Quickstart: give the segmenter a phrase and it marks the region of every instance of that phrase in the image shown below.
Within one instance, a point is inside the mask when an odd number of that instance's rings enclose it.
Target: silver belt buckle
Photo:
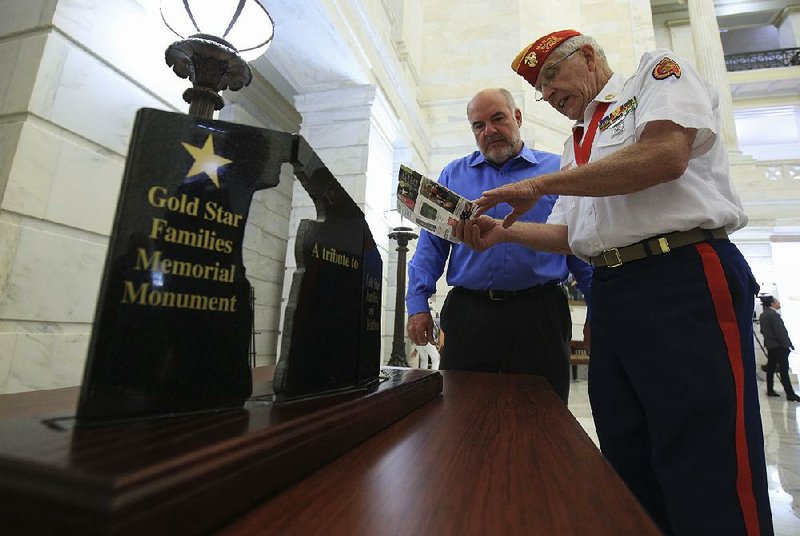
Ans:
[[[606,262],[606,266],[612,268],[622,266],[623,262],[618,248],[614,248],[607,250],[603,251],[602,255],[605,262]],[[612,252],[616,256],[616,260],[613,263],[608,259],[607,254]]]

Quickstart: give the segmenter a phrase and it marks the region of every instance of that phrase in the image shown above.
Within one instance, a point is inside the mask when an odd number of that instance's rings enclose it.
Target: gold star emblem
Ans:
[[[220,188],[219,179],[217,173],[219,168],[233,162],[233,161],[214,154],[213,140],[210,133],[202,148],[193,146],[186,143],[182,142],[183,147],[187,150],[194,159],[193,164],[186,176],[187,178],[204,173],[206,173],[216,187]]]

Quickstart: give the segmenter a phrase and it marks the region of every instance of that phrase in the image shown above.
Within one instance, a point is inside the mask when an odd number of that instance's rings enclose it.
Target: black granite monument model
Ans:
[[[247,354],[253,313],[248,299],[250,287],[242,260],[242,242],[253,192],[278,185],[281,164],[292,163],[299,179],[316,202],[318,221],[303,221],[298,233],[296,252],[298,264],[285,319],[281,360],[276,371],[275,391],[279,398],[293,398],[374,385],[379,375],[381,260],[361,211],[301,137],[290,134],[144,108],[137,114],[103,278],[77,415],[78,423],[239,407],[251,396],[252,382]]]

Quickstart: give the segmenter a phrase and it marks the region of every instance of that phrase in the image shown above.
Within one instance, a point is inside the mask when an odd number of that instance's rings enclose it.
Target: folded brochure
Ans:
[[[398,177],[397,204],[398,210],[403,217],[437,236],[456,243],[461,242],[454,237],[451,225],[459,219],[468,219],[475,208],[472,202],[442,185],[405,166],[401,166]]]

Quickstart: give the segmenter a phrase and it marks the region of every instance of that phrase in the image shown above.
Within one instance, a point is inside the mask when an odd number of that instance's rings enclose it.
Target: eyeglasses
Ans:
[[[580,48],[574,50],[565,56],[542,69],[540,77],[541,82],[538,87],[535,87],[535,100],[540,101],[544,100],[544,97],[542,88],[550,84],[557,75],[560,69],[559,64],[564,61],[577,52],[581,50]]]

